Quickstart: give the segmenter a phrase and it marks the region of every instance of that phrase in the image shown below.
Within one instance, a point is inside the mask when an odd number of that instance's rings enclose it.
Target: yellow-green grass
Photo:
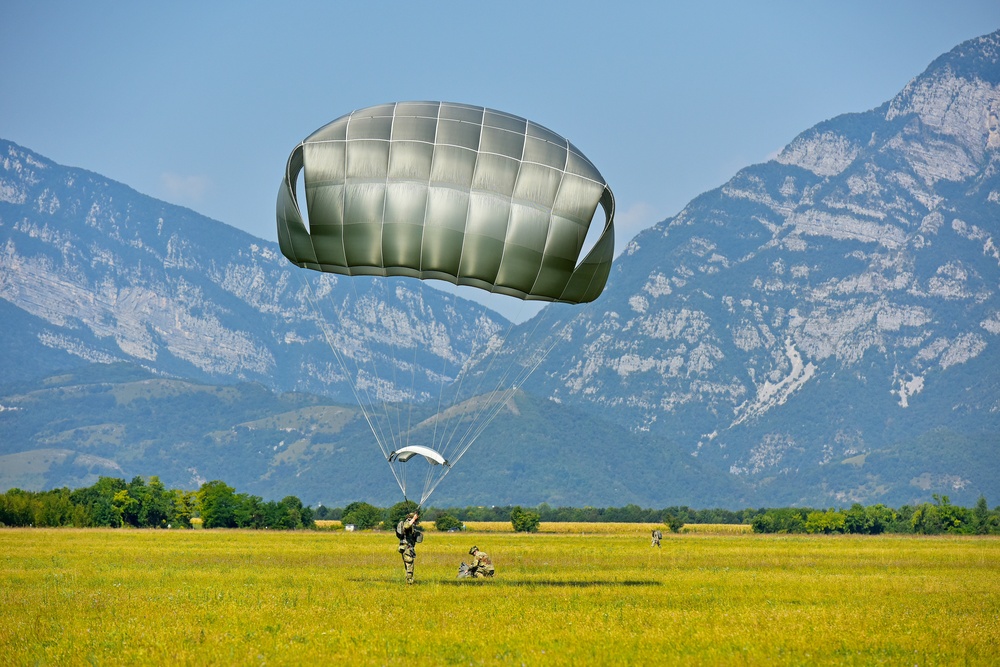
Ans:
[[[694,533],[707,534],[711,533],[720,534],[747,534],[752,532],[752,527],[748,524],[685,524],[682,528],[680,532],[685,533]]]
[[[632,535],[649,534],[651,530],[657,528],[665,531],[664,524],[648,523],[542,522],[539,527],[538,533],[581,534],[627,534]],[[470,521],[464,523],[467,532],[504,533],[514,533],[511,521],[500,521],[480,522]],[[694,526],[699,532],[743,532],[744,528],[748,533],[751,526],[731,526],[720,524]],[[339,520],[315,520],[316,528],[320,530],[343,530],[343,523]],[[426,532],[437,532],[433,522],[421,523],[422,529]],[[191,519],[200,527],[201,519]]]
[[[538,533],[593,535],[606,534],[630,535],[650,534],[654,528],[666,532],[664,524],[660,523],[573,522],[542,522],[539,526]],[[751,526],[746,524],[685,524],[680,531],[686,533],[705,533],[738,534],[752,532]],[[510,521],[475,522],[471,521],[463,523],[469,532],[510,533],[514,530]],[[315,520],[316,527],[321,530],[338,530],[344,528],[340,520]],[[436,530],[432,521],[421,525],[425,531],[432,532]],[[200,527],[200,518],[191,520]]]
[[[392,532],[306,531],[302,532],[0,529],[0,665],[81,665],[538,664],[996,664],[1000,635],[1000,539],[954,538],[665,534],[662,548],[650,547],[648,533],[597,534],[430,533],[417,550],[416,585],[407,587]],[[498,572],[494,581],[456,581],[456,569],[473,541],[492,555]]]
[[[592,535],[649,535],[653,529],[660,529],[664,534],[668,531],[663,523],[626,523],[604,522],[540,522],[538,533]],[[689,533],[712,533],[733,534],[748,533],[752,530],[751,526],[743,524],[685,524],[680,532]],[[464,523],[468,531],[496,533],[513,532],[512,524],[508,521],[480,522],[469,521]]]

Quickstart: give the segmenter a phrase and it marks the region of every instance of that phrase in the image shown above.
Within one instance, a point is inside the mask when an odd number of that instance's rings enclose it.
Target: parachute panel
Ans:
[[[597,169],[571,143],[545,127],[504,112],[468,105],[434,102],[406,102],[365,108],[342,117],[312,133],[290,155],[277,205],[278,237],[283,254],[298,266],[347,275],[398,275],[446,280],[524,299],[577,303],[595,300],[605,286],[613,253],[613,195]],[[605,207],[606,219],[600,241],[581,262],[580,255],[597,205]],[[304,171],[308,227],[299,209],[294,182]],[[577,222],[579,229],[566,226],[566,221]]]
[[[520,161],[524,151],[524,125],[518,128],[483,127],[480,144],[480,151],[482,155],[492,154]]]
[[[407,301],[408,287],[383,278],[438,279],[520,299],[578,304],[596,300],[607,283],[614,251],[614,196],[598,170],[573,144],[547,128],[520,117],[483,107],[439,102],[402,102],[359,109],[317,129],[289,154],[275,209],[281,252],[298,267],[350,276],[373,276],[371,297],[381,304],[372,323],[381,334],[368,350],[355,349],[361,342],[346,331],[323,332],[405,497],[408,471],[423,478],[420,504],[427,500],[448,471],[474,443],[561,336],[534,325],[542,337],[533,351],[518,337],[525,361],[491,373],[493,361],[515,328],[492,322],[485,313],[475,324],[483,328],[472,349],[441,364],[437,414],[424,422],[433,423],[433,431],[410,427],[414,407],[390,403],[431,393],[416,390],[419,343],[401,335],[400,322],[410,310],[389,305],[393,299]],[[606,217],[596,243],[585,253],[589,233],[598,205]],[[443,400],[468,395],[460,414]],[[308,214],[304,216],[298,199],[300,175]],[[408,464],[415,457],[422,457],[431,467]],[[431,443],[431,447],[408,445],[412,438]],[[399,383],[410,375],[409,393]],[[334,315],[343,306],[331,303]]]

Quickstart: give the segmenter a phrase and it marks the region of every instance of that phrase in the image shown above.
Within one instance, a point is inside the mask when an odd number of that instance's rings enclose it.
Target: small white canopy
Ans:
[[[388,458],[389,463],[397,460],[404,463],[416,455],[423,456],[431,465],[440,465],[449,466],[448,461],[443,458],[441,454],[427,447],[418,445],[411,445],[392,452]]]

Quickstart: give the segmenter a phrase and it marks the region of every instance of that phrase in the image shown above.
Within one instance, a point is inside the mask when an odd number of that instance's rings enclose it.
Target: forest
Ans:
[[[148,478],[137,476],[130,480],[103,476],[92,486],[71,490],[67,488],[38,491],[11,489],[0,495],[0,526],[30,527],[190,528],[194,527],[292,530],[317,528],[316,520],[341,522],[362,529],[391,528],[407,512],[417,508],[411,500],[382,508],[360,500],[341,508],[307,507],[294,495],[275,501],[240,492],[221,480],[207,481],[197,490],[167,489],[155,475]],[[434,522],[438,531],[461,530],[465,521],[511,521],[517,531],[531,532],[542,522],[644,523],[663,524],[669,531],[678,532],[687,524],[749,524],[756,533],[859,534],[1000,534],[1000,507],[990,508],[982,495],[972,509],[952,504],[947,495],[933,495],[934,502],[891,508],[881,504],[866,506],[857,503],[847,508],[817,508],[697,509],[685,506],[650,509],[631,504],[620,507],[552,507],[544,503],[532,509],[518,506],[472,506],[461,508],[421,508],[423,522]]]
[[[36,492],[11,489],[0,496],[0,526],[148,528],[193,528],[192,519],[199,519],[203,528],[298,529],[315,527],[311,509],[303,506],[298,497],[288,496],[279,502],[263,500],[257,496],[236,492],[234,488],[218,480],[204,483],[197,491],[167,489],[155,475],[147,479],[137,476],[127,483],[121,478],[101,477],[93,486],[71,490],[64,488]]]

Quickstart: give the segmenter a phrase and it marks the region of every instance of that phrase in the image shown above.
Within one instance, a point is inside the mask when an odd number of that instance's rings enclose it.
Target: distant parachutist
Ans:
[[[391,463],[395,461],[405,462],[418,455],[423,457],[429,463],[433,465],[442,465],[448,467],[451,465],[441,454],[425,446],[413,445],[398,449],[390,453],[387,460]]]

